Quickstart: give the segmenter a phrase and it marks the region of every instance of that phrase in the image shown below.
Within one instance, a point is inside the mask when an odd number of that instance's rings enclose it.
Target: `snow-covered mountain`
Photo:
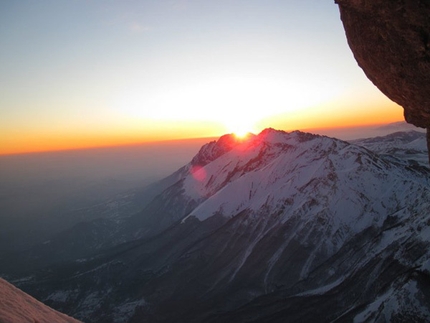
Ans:
[[[118,233],[129,242],[118,245],[91,259],[81,259],[77,262],[48,270],[20,285],[52,306],[87,322],[341,322],[430,321],[430,210],[430,171],[424,167],[413,167],[399,159],[384,156],[357,145],[331,138],[299,132],[289,133],[267,129],[257,135],[241,141],[230,134],[204,146],[191,162],[164,180],[165,189],[141,212],[121,224]]]
[[[386,158],[393,157],[398,158],[412,165],[415,164],[419,164],[428,168],[428,157],[426,135],[425,133],[412,130],[409,131],[395,132],[385,136],[382,136],[367,138],[351,141],[353,143],[364,147],[372,151],[385,156]]]
[[[15,287],[11,284],[0,278],[0,322],[5,323],[55,323],[78,323],[80,322],[68,316],[58,312],[52,309]]]

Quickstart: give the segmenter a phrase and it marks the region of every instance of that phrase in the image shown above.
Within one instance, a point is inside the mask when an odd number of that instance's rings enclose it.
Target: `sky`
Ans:
[[[285,130],[340,127],[388,123],[403,120],[403,109],[389,100],[367,79],[355,61],[347,43],[337,7],[332,0],[152,0],[17,0],[0,1],[0,154],[118,145],[176,139],[219,136],[225,133],[245,131],[258,132],[267,127]]]

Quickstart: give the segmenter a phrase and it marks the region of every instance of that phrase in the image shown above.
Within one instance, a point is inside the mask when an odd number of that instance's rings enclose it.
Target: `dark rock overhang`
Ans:
[[[367,76],[386,96],[403,107],[406,121],[418,127],[427,128],[428,147],[430,151],[430,0],[334,0],[338,4],[348,43],[356,60]]]

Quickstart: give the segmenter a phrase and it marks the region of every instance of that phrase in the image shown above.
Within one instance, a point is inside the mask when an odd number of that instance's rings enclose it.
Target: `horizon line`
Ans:
[[[208,136],[184,138],[175,138],[158,140],[142,141],[117,144],[112,144],[89,146],[66,148],[33,150],[17,152],[4,153],[0,152],[0,157],[15,156],[19,155],[36,154],[55,153],[92,150],[103,149],[108,149],[126,147],[135,147],[139,146],[163,144],[191,141],[208,139],[206,140],[211,140],[219,138],[222,136],[231,133],[225,133],[217,136]],[[290,129],[275,129],[278,130],[282,130],[287,132],[298,131],[313,133],[316,131],[328,131],[332,130],[344,131],[349,129],[354,130],[362,128],[370,128],[398,124],[409,124],[405,121],[398,121],[396,122],[382,123],[366,124],[355,126],[315,127]],[[265,129],[272,127],[266,127],[259,132]],[[418,131],[421,128],[417,128]]]

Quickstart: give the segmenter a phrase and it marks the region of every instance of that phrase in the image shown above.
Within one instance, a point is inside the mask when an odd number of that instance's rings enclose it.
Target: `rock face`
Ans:
[[[64,314],[58,312],[38,301],[1,278],[0,279],[0,322],[5,323],[26,323],[30,322],[41,323],[50,323],[54,322],[59,323],[82,323]]]
[[[420,127],[430,129],[430,0],[407,1],[403,0],[335,0],[339,7],[349,45],[359,65],[364,71],[368,78],[388,97],[403,107],[406,121]]]

